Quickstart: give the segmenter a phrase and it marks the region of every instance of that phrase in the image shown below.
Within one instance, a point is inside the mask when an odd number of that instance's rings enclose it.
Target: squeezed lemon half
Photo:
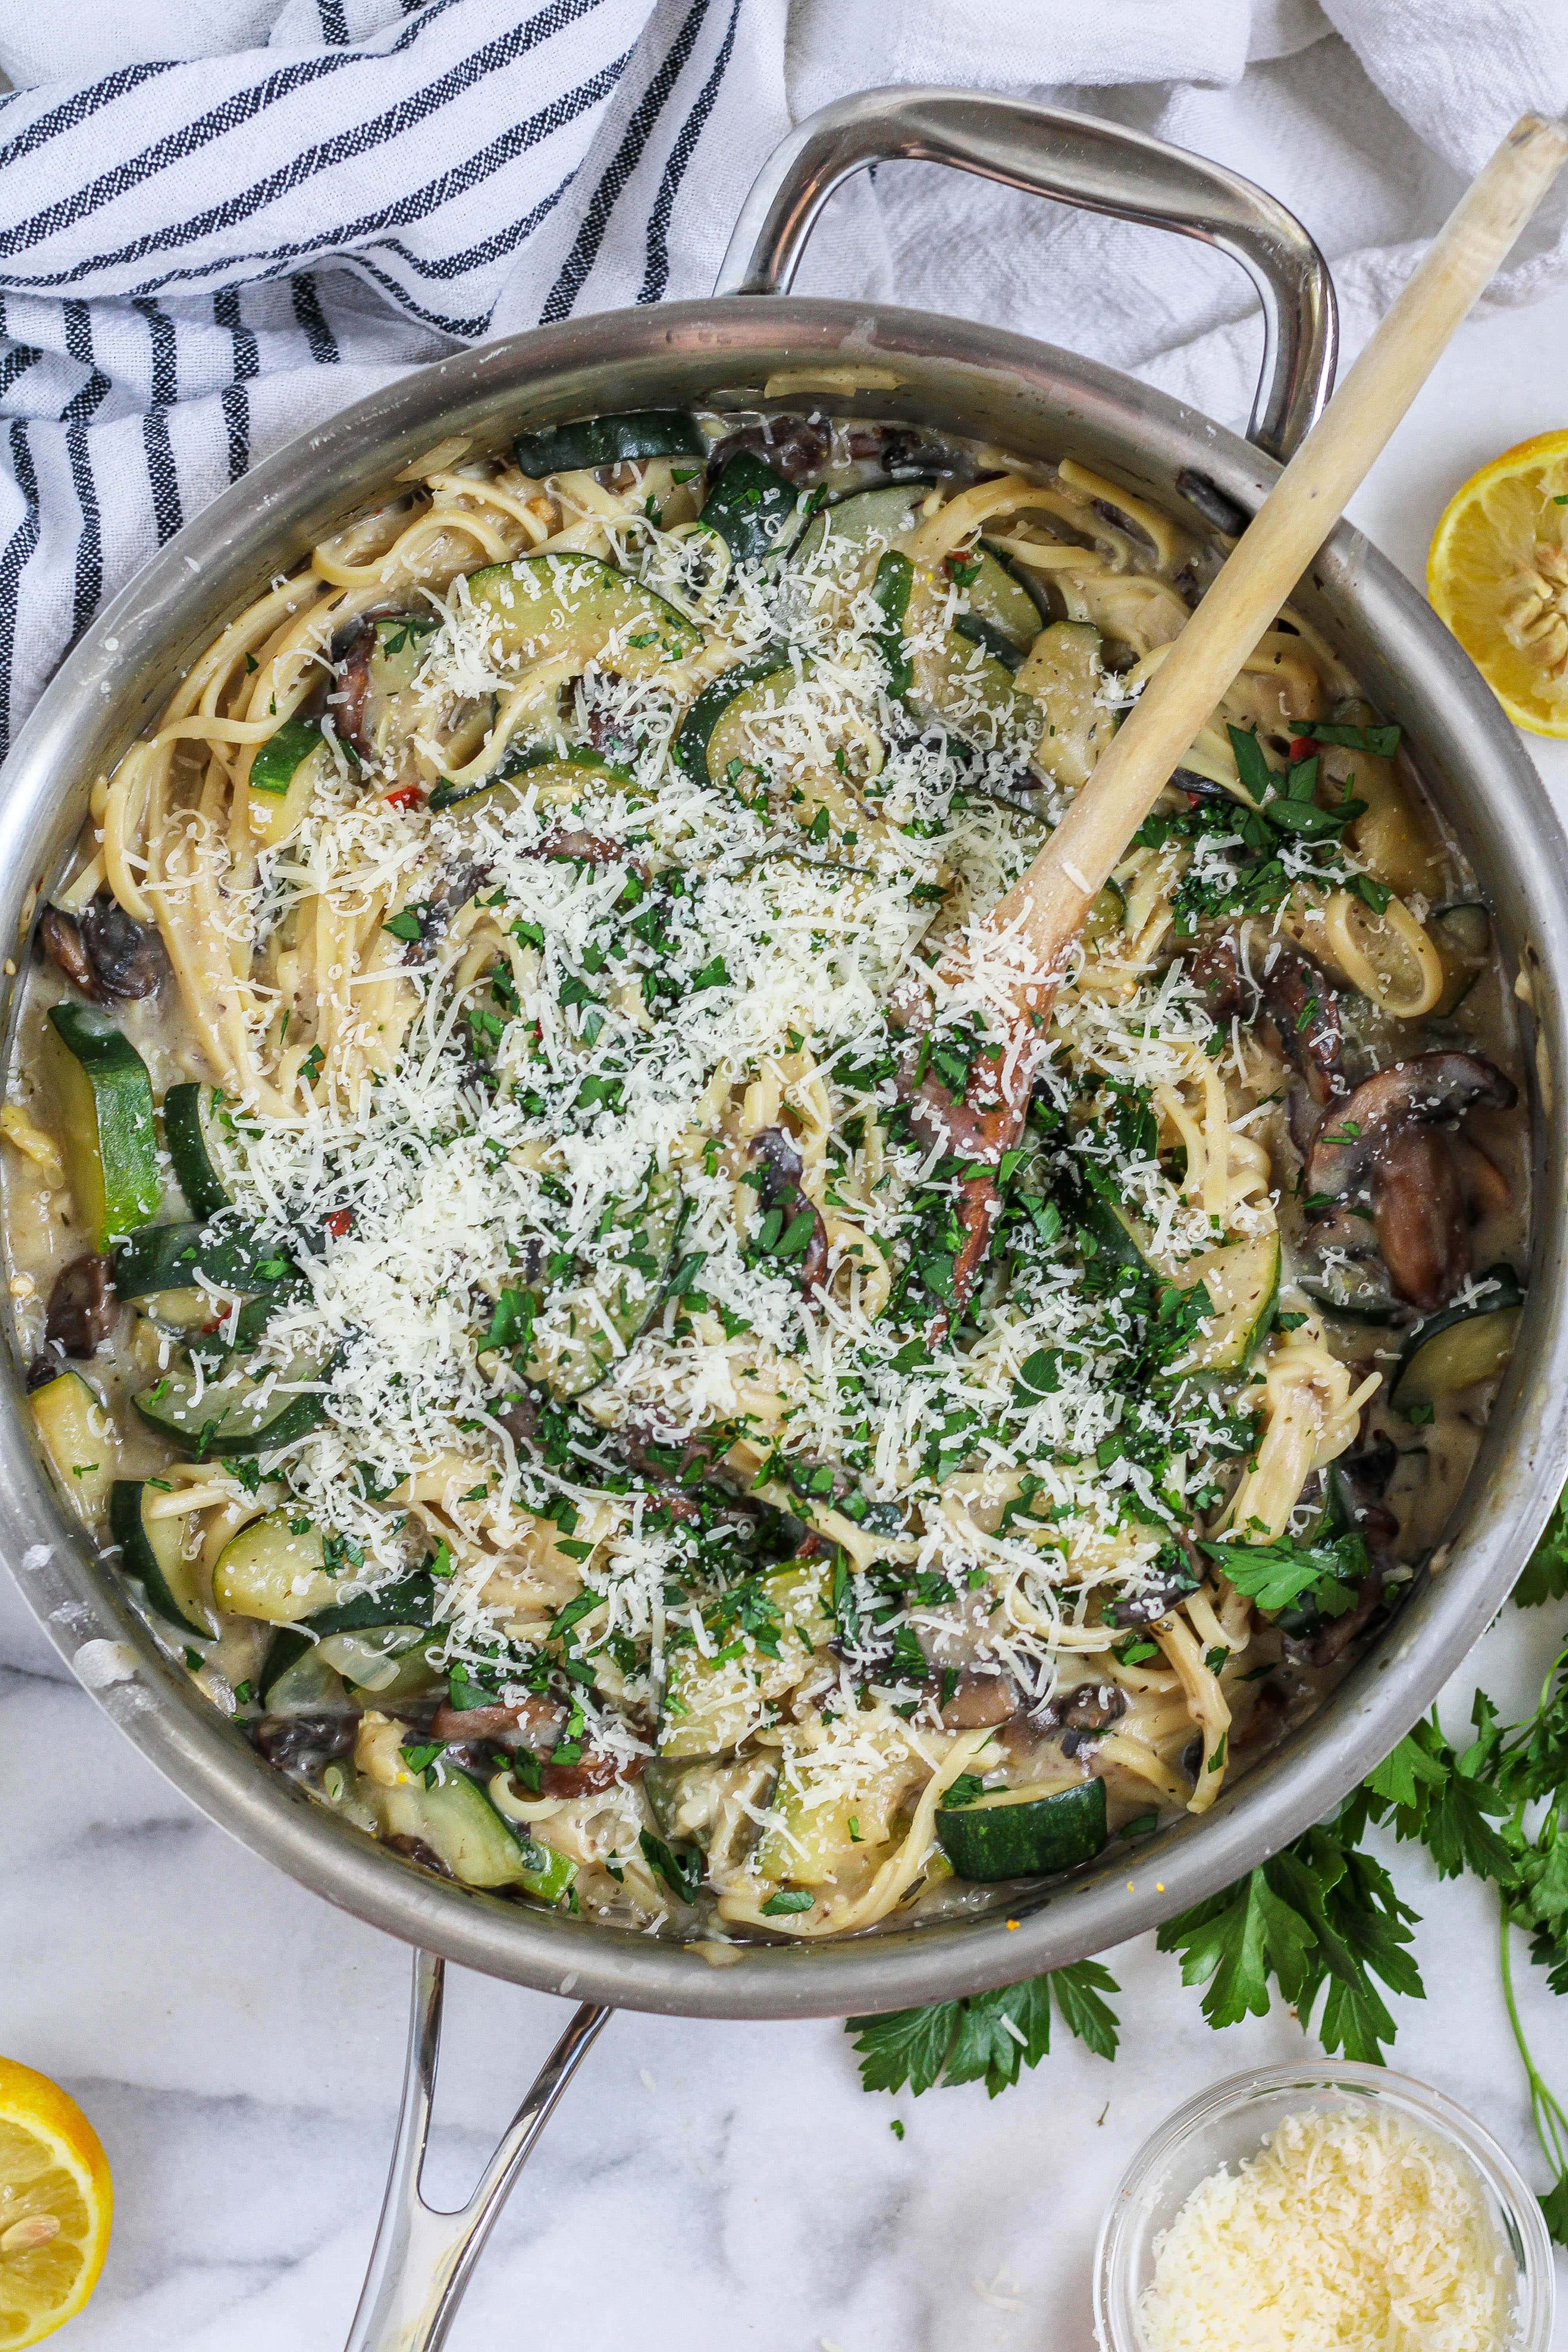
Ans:
[[[1555,737],[1568,737],[1568,430],[1542,434],[1506,451],[1469,478],[1455,494],[1438,522],[1428,554],[1427,586],[1433,607],[1473,658],[1512,720],[1531,731]]]
[[[77,2105],[47,2077],[15,2062],[0,2058],[0,2348],[11,2352],[37,2344],[82,2310],[93,2290],[104,2261],[110,2228],[112,2192],[109,2166],[97,2135]]]

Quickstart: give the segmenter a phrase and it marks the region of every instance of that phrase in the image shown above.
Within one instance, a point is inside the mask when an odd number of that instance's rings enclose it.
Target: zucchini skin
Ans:
[[[671,744],[670,757],[700,786],[722,782],[711,776],[708,762],[709,745],[721,718],[742,691],[774,677],[795,680],[793,665],[772,653],[724,673],[699,695]]]
[[[1108,1835],[1105,1782],[1096,1777],[1028,1802],[938,1808],[936,1835],[956,1874],[979,1884],[1026,1876],[1054,1875],[1090,1860],[1104,1848]]]
[[[250,1228],[238,1228],[207,1242],[205,1223],[193,1219],[174,1223],[146,1226],[121,1244],[116,1253],[115,1278],[117,1296],[131,1298],[193,1286],[198,1274],[223,1288],[241,1293],[278,1290],[300,1280],[298,1269],[279,1244],[261,1243]]]
[[[706,528],[715,530],[724,541],[736,563],[754,562],[778,551],[780,538],[801,497],[796,488],[749,450],[742,450],[729,461],[704,503],[699,519]]]
[[[517,436],[513,446],[520,469],[533,481],[569,471],[590,470],[622,462],[685,455],[706,461],[709,446],[694,415],[680,410],[645,410],[595,416]]]
[[[203,1089],[200,1082],[185,1081],[168,1089],[163,1107],[165,1140],[180,1187],[194,1218],[206,1221],[229,1205],[229,1197],[208,1152],[201,1118],[200,1098]]]
[[[151,1079],[142,1055],[116,1026],[90,1006],[61,1003],[49,1008],[47,1018],[63,1054],[67,1139],[71,1146],[71,1181],[93,1249],[107,1251],[116,1240],[144,1226],[162,1204],[163,1186],[159,1176],[155,1117]]]
[[[150,1607],[181,1631],[194,1631],[205,1639],[212,1636],[216,1627],[192,1593],[183,1599],[171,1583],[142,1519],[142,1507],[146,1490],[145,1482],[116,1480],[110,1491],[108,1516],[111,1539],[120,1546],[124,1571],[142,1583]]]
[[[251,791],[279,797],[286,795],[298,766],[321,745],[322,732],[319,720],[289,719],[259,746],[249,771],[248,784]]]

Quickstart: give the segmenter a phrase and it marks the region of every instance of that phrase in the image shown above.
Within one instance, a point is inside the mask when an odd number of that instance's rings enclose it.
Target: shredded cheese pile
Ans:
[[[1512,2302],[1510,2263],[1472,2168],[1429,2133],[1370,2103],[1363,2107],[1287,2116],[1258,2154],[1232,2173],[1223,2167],[1202,2182],[1157,2242],[1155,2277],[1140,2300],[1138,2326],[1148,2352],[1500,2352],[1510,2339]]]

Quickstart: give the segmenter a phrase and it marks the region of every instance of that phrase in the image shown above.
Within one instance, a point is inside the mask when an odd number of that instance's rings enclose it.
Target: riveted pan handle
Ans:
[[[1330,271],[1315,243],[1292,214],[1254,184],[1205,159],[1111,122],[1030,102],[963,90],[895,87],[857,94],[810,116],[773,152],[747,197],[715,286],[720,295],[787,292],[824,203],[847,177],[882,160],[935,161],[1077,206],[1169,230],[1214,245],[1242,265],[1257,287],[1264,315],[1265,353],[1248,436],[1269,454],[1287,460],[1326,404],[1332,386],[1337,350],[1337,310]]]

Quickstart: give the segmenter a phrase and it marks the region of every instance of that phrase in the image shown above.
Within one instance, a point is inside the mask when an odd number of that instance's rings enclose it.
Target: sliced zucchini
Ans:
[[[1092,1162],[1086,1162],[1080,1171],[1083,1185],[1079,1206],[1083,1225],[1100,1253],[1113,1263],[1134,1270],[1158,1272],[1150,1255],[1148,1236],[1142,1225],[1121,1204],[1110,1181]]]
[[[724,541],[735,564],[758,562],[771,554],[782,552],[794,533],[790,527],[801,503],[802,494],[752,451],[742,450],[730,459],[705,499],[700,517],[703,528],[715,531]]]
[[[422,1779],[374,1792],[383,1834],[416,1837],[439,1857],[462,1885],[482,1888],[518,1885],[545,1903],[560,1902],[577,1874],[574,1863],[532,1836],[520,1836],[491,1802],[483,1787],[452,1765],[441,1765],[436,1786],[426,1788]]]
[[[992,655],[951,628],[936,633],[944,586],[917,574],[910,597],[904,628],[904,659],[911,674],[908,699],[917,714],[951,730],[979,749],[999,742],[1021,754],[1033,752],[1034,739],[1042,731],[1045,719],[1034,696],[1017,689],[1012,671]]]
[[[713,1654],[685,1646],[672,1653],[658,1741],[660,1759],[711,1758],[735,1748],[776,1700],[796,1685],[808,1671],[814,1650],[830,1637],[834,1627],[825,1601],[826,1570],[820,1562],[797,1560],[783,1564],[758,1579],[765,1624],[776,1638],[776,1653],[759,1650],[750,1636],[737,1635],[716,1610],[704,1618]]]
[[[666,457],[688,456],[705,461],[708,452],[707,441],[694,415],[679,410],[648,410],[596,416],[518,436],[514,444],[518,466],[534,482],[571,471],[595,469],[623,462],[638,462]]]
[[[967,560],[976,566],[965,582],[972,613],[1003,638],[1020,655],[1026,654],[1046,624],[1046,616],[1024,577],[1003,551],[983,541],[975,555]]]
[[[563,1293],[546,1297],[554,1328],[539,1338],[524,1370],[526,1378],[542,1383],[559,1402],[570,1401],[597,1385],[658,1313],[674,1261],[687,1205],[673,1173],[655,1171],[639,1202],[616,1221],[627,1238],[625,1255],[606,1261]]]
[[[1034,752],[1035,761],[1062,785],[1074,791],[1084,783],[1115,730],[1115,715],[1099,699],[1103,682],[1100,632],[1090,625],[1061,620],[1041,630],[1016,677],[1017,688],[1039,702],[1046,723]]]
[[[385,774],[396,772],[423,719],[419,706],[408,696],[424,660],[426,641],[440,626],[438,615],[428,611],[380,617],[368,625],[370,643],[363,650],[363,691],[359,705],[354,738]]]
[[[907,555],[889,548],[879,556],[870,592],[882,618],[871,636],[887,671],[887,690],[891,700],[901,701],[907,698],[914,674],[905,638],[905,627],[913,581],[913,568]]]
[[[953,623],[959,635],[980,646],[1011,672],[1016,672],[1045,625],[1045,617],[1028,589],[998,554],[983,545],[967,557],[950,560],[947,569],[967,595],[969,611]]]
[[[168,1622],[210,1639],[218,1629],[204,1597],[197,1563],[184,1557],[183,1541],[188,1522],[177,1517],[149,1517],[146,1507],[160,1491],[142,1482],[116,1480],[109,1495],[109,1523],[112,1539],[121,1547],[122,1570],[142,1583],[149,1605]]]
[[[314,1390],[299,1393],[300,1384],[324,1382],[333,1361],[303,1350],[280,1368],[268,1368],[256,1374],[237,1370],[220,1380],[199,1381],[195,1370],[173,1370],[132,1400],[139,1419],[161,1436],[199,1455],[245,1456],[279,1450],[315,1429],[326,1416],[326,1397]],[[324,1596],[310,1605],[322,1606]]]
[[[779,699],[794,687],[797,674],[793,665],[773,653],[724,673],[700,694],[673,740],[670,756],[699,785],[726,781],[731,759],[749,765],[749,754],[737,740],[746,720]]]
[[[928,478],[853,493],[816,513],[792,551],[792,568],[810,564],[828,548],[835,571],[854,568],[858,575],[871,576],[880,549],[901,550],[919,524],[921,507],[935,484]]]
[[[256,1518],[232,1537],[219,1555],[212,1577],[216,1606],[227,1612],[281,1625],[294,1625],[329,1606],[339,1581],[325,1570],[322,1531],[313,1526],[295,1533],[296,1511],[285,1507]]]
[[[1499,1286],[1470,1303],[1456,1305],[1432,1315],[1412,1331],[1403,1346],[1389,1400],[1394,1411],[1404,1412],[1413,1406],[1431,1406],[1502,1371],[1513,1349],[1522,1308],[1523,1294],[1510,1267],[1497,1266],[1483,1279],[1493,1279]]]
[[[276,847],[291,837],[303,819],[319,787],[336,774],[336,762],[317,719],[288,719],[258,749],[248,778],[248,814],[253,838],[261,847]]]
[[[1391,1294],[1386,1286],[1366,1282],[1340,1293],[1324,1279],[1299,1276],[1296,1286],[1321,1311],[1344,1320],[1377,1328],[1407,1324],[1412,1311]]]
[[[204,1223],[193,1220],[145,1227],[120,1245],[115,1257],[116,1295],[126,1299],[200,1288],[203,1280],[237,1296],[297,1286],[301,1278],[292,1260],[278,1244],[262,1242],[250,1227],[232,1227],[209,1240]]]
[[[494,772],[468,786],[444,780],[431,791],[428,804],[433,814],[455,806],[476,810],[487,804],[501,809],[521,803],[527,793],[533,793],[542,806],[572,806],[596,783],[606,788],[636,790],[636,781],[630,773],[588,748],[511,743]]]
[[[427,1570],[420,1570],[374,1590],[317,1610],[303,1622],[307,1632],[320,1636],[362,1632],[395,1623],[427,1630],[434,1622],[437,1586]]]
[[[935,1822],[937,1838],[959,1878],[984,1883],[1029,1876],[1057,1874],[1093,1859],[1104,1847],[1108,1835],[1105,1782],[1097,1778],[1046,1792],[1036,1788],[1008,1789],[989,1793],[969,1806],[938,1808]]]
[[[597,558],[578,553],[524,558],[482,569],[468,576],[470,601],[489,621],[493,641],[503,657],[515,657],[519,664],[563,663],[564,675],[577,675],[592,662],[600,662],[621,677],[658,680],[699,652],[704,640],[695,625],[637,581]]]
[[[229,1205],[229,1195],[219,1171],[210,1138],[211,1125],[226,1100],[221,1088],[186,1081],[169,1088],[163,1105],[164,1137],[176,1178],[194,1219],[205,1222]]]
[[[60,1112],[65,1161],[83,1234],[95,1251],[106,1251],[118,1239],[142,1226],[157,1213],[162,1198],[153,1090],[146,1066],[134,1047],[103,1014],[86,1005],[61,1003],[48,1008],[51,1074]]]
[[[1490,951],[1491,928],[1489,911],[1479,900],[1457,901],[1433,909],[1427,927],[1445,970],[1443,992],[1432,1011],[1435,1017],[1447,1017],[1456,1010],[1485,967]]]
[[[103,1514],[119,1468],[119,1443],[100,1400],[79,1374],[68,1370],[36,1391],[28,1400],[40,1442],[61,1488],[84,1520],[93,1520]]]
[[[1184,1377],[1194,1372],[1239,1375],[1267,1338],[1278,1301],[1282,1254],[1277,1233],[1241,1239],[1187,1262],[1174,1277],[1177,1287],[1187,1289],[1202,1281],[1214,1308],[1208,1331],[1187,1355],[1171,1368],[1171,1377]]]

